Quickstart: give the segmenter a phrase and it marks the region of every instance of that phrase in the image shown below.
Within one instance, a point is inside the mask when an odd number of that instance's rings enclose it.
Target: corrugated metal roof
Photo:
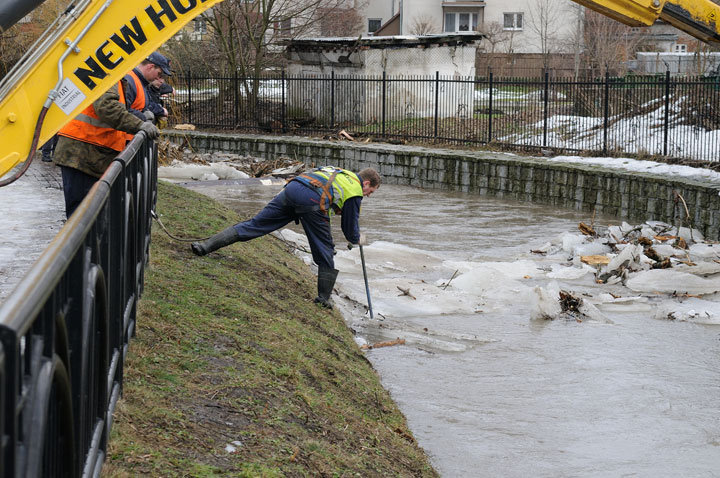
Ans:
[[[291,49],[306,47],[319,48],[327,47],[336,48],[345,46],[352,47],[384,48],[411,47],[423,45],[448,45],[469,44],[477,42],[485,38],[484,34],[473,32],[459,32],[461,33],[422,35],[371,36],[349,37],[319,37],[299,38],[282,41],[282,44]]]

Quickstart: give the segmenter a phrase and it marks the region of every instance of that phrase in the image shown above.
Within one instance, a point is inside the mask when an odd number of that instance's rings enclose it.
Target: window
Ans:
[[[291,19],[288,18],[274,23],[273,27],[277,35],[282,38],[289,38],[291,35]]]
[[[195,18],[194,21],[194,32],[197,33],[203,34],[207,33],[207,24],[205,19],[203,18]]]
[[[673,50],[676,53],[686,53],[687,51],[687,44],[675,44]]]
[[[373,33],[375,32],[381,27],[382,23],[382,19],[378,18],[368,18],[368,33]]]
[[[512,13],[504,13],[503,30],[523,30],[523,12],[514,12]]]
[[[462,12],[445,12],[445,19],[444,32],[477,31],[478,23],[478,13]]]

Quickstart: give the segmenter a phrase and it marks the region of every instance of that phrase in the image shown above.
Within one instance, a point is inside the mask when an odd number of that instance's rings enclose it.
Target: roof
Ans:
[[[361,47],[371,49],[406,48],[412,48],[420,46],[429,46],[433,45],[446,46],[471,45],[482,40],[486,35],[476,32],[461,32],[459,33],[424,35],[371,36],[349,37],[331,37],[299,38],[282,41],[288,50],[355,48]]]

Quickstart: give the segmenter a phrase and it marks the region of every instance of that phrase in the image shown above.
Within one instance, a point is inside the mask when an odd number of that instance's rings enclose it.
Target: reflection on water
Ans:
[[[652,302],[604,311],[614,324],[568,321],[532,321],[528,290],[546,283],[550,259],[529,252],[566,231],[575,231],[579,221],[591,222],[588,214],[458,194],[385,185],[372,198],[364,200],[360,224],[372,241],[365,249],[376,321],[371,321],[365,313],[365,290],[357,251],[347,251],[339,229],[335,231],[340,294],[348,300],[336,299],[349,324],[369,343],[396,337],[406,338],[408,345],[370,350],[367,355],[407,417],[414,434],[443,476],[564,477],[653,476],[720,477],[720,327],[651,319]],[[255,212],[279,189],[254,187],[230,188],[198,188],[249,216]],[[590,273],[584,278],[564,283],[564,287],[592,296],[600,292]],[[596,224],[609,224],[608,218],[596,217]]]

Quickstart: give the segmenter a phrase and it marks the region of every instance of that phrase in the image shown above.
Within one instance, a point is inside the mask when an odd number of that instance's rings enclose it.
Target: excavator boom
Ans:
[[[709,0],[572,0],[578,3],[625,24],[634,27],[651,26],[658,18],[706,43],[720,43],[720,29],[717,21],[720,16],[720,6]]]
[[[0,153],[0,179],[30,155],[37,123],[42,111],[47,110],[37,144],[41,144],[49,139],[62,127],[165,42],[178,32],[186,23],[222,0],[76,0],[46,33],[46,37],[38,43],[0,85],[0,144],[4,145]]]

